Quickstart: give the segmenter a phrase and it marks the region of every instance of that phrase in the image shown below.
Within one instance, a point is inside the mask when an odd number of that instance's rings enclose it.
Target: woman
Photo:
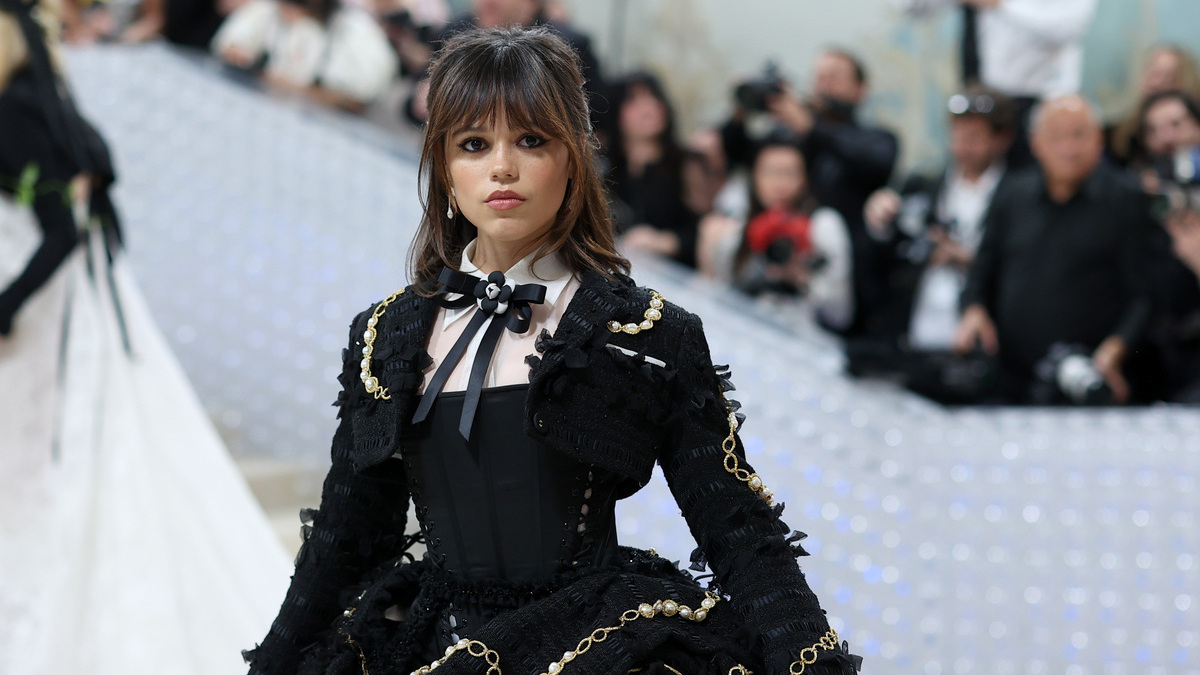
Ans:
[[[0,0],[0,245],[0,672],[45,675],[83,672],[108,675],[163,671],[192,675],[228,671],[237,664],[235,648],[263,630],[280,595],[287,558],[152,319],[124,263],[107,188],[113,174],[104,143],[76,111],[56,66],[51,7]]]
[[[1149,54],[1139,82],[1137,103],[1125,117],[1107,130],[1108,150],[1111,157],[1120,164],[1137,169],[1144,168],[1150,161],[1141,133],[1142,127],[1142,114],[1147,100],[1159,93],[1170,91],[1180,91],[1193,98],[1200,98],[1200,68],[1195,59],[1187,50],[1175,45],[1158,45]]]
[[[844,330],[850,325],[854,312],[850,239],[844,220],[835,210],[819,206],[809,191],[804,157],[796,140],[787,132],[776,132],[767,136],[757,149],[752,166],[748,217],[744,222],[727,216],[713,215],[702,221],[699,252],[700,270],[711,276],[730,279],[751,294],[771,291],[804,296],[813,306],[819,321],[833,330]]]
[[[688,207],[684,200],[685,192],[684,176],[685,154],[675,139],[673,114],[664,90],[656,78],[648,73],[636,73],[625,77],[617,86],[617,122],[610,144],[609,156],[612,166],[609,177],[618,229],[624,246],[671,257],[693,268],[696,263],[696,229],[699,216]]]
[[[448,42],[431,69],[429,118],[422,156],[425,214],[411,258],[414,283],[355,317],[345,358],[330,472],[280,615],[261,646],[246,655],[253,673],[426,673],[436,667],[454,672],[561,673],[679,672],[851,672],[854,661],[831,629],[793,559],[800,551],[759,477],[745,462],[722,373],[712,366],[698,319],[627,279],[628,263],[615,252],[602,187],[593,162],[593,142],[576,54],[546,29],[467,31]],[[658,461],[685,514],[715,577],[711,593],[654,553],[617,546],[613,504],[644,486]],[[409,551],[416,536],[404,536],[410,496],[428,551],[417,563]]]

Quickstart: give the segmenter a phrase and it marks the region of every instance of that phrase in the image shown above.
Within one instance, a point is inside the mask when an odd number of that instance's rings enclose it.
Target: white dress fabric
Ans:
[[[24,675],[167,675],[203,675],[244,671],[240,653],[265,633],[284,595],[290,564],[282,547],[200,405],[120,259],[110,268],[95,230],[17,315],[12,333],[0,345],[0,672]],[[0,197],[0,286],[8,284],[23,267],[40,238],[31,210]],[[126,351],[110,281],[117,291],[132,355]]]

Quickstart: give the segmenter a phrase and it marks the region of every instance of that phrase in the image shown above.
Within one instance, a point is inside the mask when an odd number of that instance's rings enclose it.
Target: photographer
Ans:
[[[1153,168],[1144,170],[1142,184],[1153,195],[1155,215],[1161,218],[1171,253],[1163,253],[1164,263],[1158,267],[1160,278],[1159,311],[1151,330],[1152,341],[1161,361],[1163,397],[1174,402],[1200,403],[1200,246],[1200,108],[1194,100],[1181,92],[1171,91],[1151,96],[1142,107],[1140,119],[1140,137],[1153,162]]]
[[[1200,404],[1200,201],[1194,201],[1189,207],[1175,210],[1166,216],[1164,224],[1169,235],[1174,258],[1165,268],[1166,283],[1164,287],[1163,312],[1154,326],[1153,337],[1161,359],[1165,375],[1164,398],[1169,401],[1194,404]]]
[[[809,191],[804,158],[797,139],[787,131],[777,130],[761,142],[753,164],[749,193],[750,216],[744,221],[716,214],[704,219],[701,256],[713,263],[708,271],[718,276],[731,278],[738,287],[752,295],[767,293],[804,297],[813,307],[817,320],[829,329],[840,331],[848,326],[854,314],[850,240],[844,221],[834,209],[821,207]]]
[[[789,84],[770,69],[761,80],[748,82],[737,90],[738,105],[733,117],[721,130],[727,157],[732,164],[748,165],[753,157],[755,142],[753,131],[757,121],[765,119],[769,126],[783,127],[798,135],[807,165],[811,192],[818,202],[839,212],[849,229],[853,251],[853,266],[855,319],[846,330],[852,333],[870,332],[873,328],[868,318],[888,301],[885,290],[886,264],[881,249],[867,233],[863,220],[863,206],[871,193],[886,185],[898,154],[898,144],[895,136],[886,130],[863,126],[856,119],[856,110],[867,94],[867,76],[863,64],[850,53],[840,50],[828,50],[818,58],[815,66],[812,91],[802,100]]]
[[[1163,178],[1175,173],[1174,165],[1178,155],[1200,145],[1200,103],[1181,91],[1168,91],[1155,94],[1147,98],[1140,108],[1139,119],[1139,139],[1146,156],[1141,166],[1133,167],[1141,170],[1141,182],[1147,193],[1156,194],[1161,191]]]
[[[948,99],[950,162],[939,176],[911,175],[899,193],[887,187],[875,192],[866,203],[864,217],[870,234],[896,252],[899,270],[892,280],[896,305],[897,335],[906,335],[905,347],[919,351],[950,351],[959,319],[959,298],[966,283],[966,275],[983,234],[982,221],[994,193],[1006,174],[1005,154],[1013,138],[1013,108],[1010,101],[996,91],[974,86]]]
[[[1015,402],[1128,402],[1134,393],[1125,365],[1145,335],[1152,303],[1152,231],[1144,196],[1115,171],[1101,165],[1102,135],[1096,113],[1084,98],[1072,95],[1052,99],[1038,106],[1032,119],[1031,145],[1041,170],[1022,171],[998,190],[984,222],[984,236],[969,274],[963,297],[964,312],[955,341],[956,351],[967,352],[979,344],[985,352],[998,354],[1008,400]]]

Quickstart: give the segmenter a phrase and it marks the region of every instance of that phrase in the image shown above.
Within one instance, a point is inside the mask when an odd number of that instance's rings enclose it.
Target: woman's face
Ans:
[[[1151,56],[1144,71],[1140,93],[1143,98],[1168,90],[1177,89],[1181,86],[1181,78],[1179,58],[1176,54],[1169,50],[1158,50]]]
[[[1173,98],[1168,98],[1158,102],[1147,110],[1143,120],[1145,131],[1145,144],[1148,151],[1153,157],[1166,157],[1174,154],[1181,149],[1200,145],[1200,124],[1192,116],[1183,102]]]
[[[765,209],[789,208],[797,202],[806,188],[806,178],[803,158],[798,149],[787,147],[775,146],[762,149],[755,162],[753,174],[753,183],[756,196]]]
[[[572,169],[568,149],[563,142],[550,138],[535,129],[510,127],[504,115],[498,114],[492,124],[479,123],[451,134],[447,140],[446,155],[449,174],[454,193],[455,208],[477,228],[479,239],[503,244],[507,247],[532,252],[551,228],[565,197],[568,179]]]
[[[620,114],[620,122],[622,133],[626,139],[655,139],[662,135],[666,128],[667,120],[667,113],[664,105],[649,88],[641,85],[632,85],[621,105]]]

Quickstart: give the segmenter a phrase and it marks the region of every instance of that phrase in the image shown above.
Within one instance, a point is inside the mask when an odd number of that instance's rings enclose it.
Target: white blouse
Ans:
[[[554,333],[569,303],[580,283],[556,254],[550,254],[533,264],[534,253],[504,271],[504,276],[518,284],[537,283],[547,288],[543,304],[531,304],[532,316],[529,329],[520,335],[504,328],[495,349],[483,387],[493,387],[528,383],[529,367],[525,362],[526,357],[536,353],[535,342],[543,330]],[[445,359],[478,308],[476,303],[460,309],[440,308],[433,324],[436,328],[431,333],[426,349],[435,363],[426,371],[426,381],[421,387],[422,393],[430,376]],[[465,390],[470,376],[471,366],[485,332],[484,328],[477,332],[443,388],[447,392]],[[488,276],[470,261],[477,242],[473,240],[463,251],[459,271],[481,277]]]

